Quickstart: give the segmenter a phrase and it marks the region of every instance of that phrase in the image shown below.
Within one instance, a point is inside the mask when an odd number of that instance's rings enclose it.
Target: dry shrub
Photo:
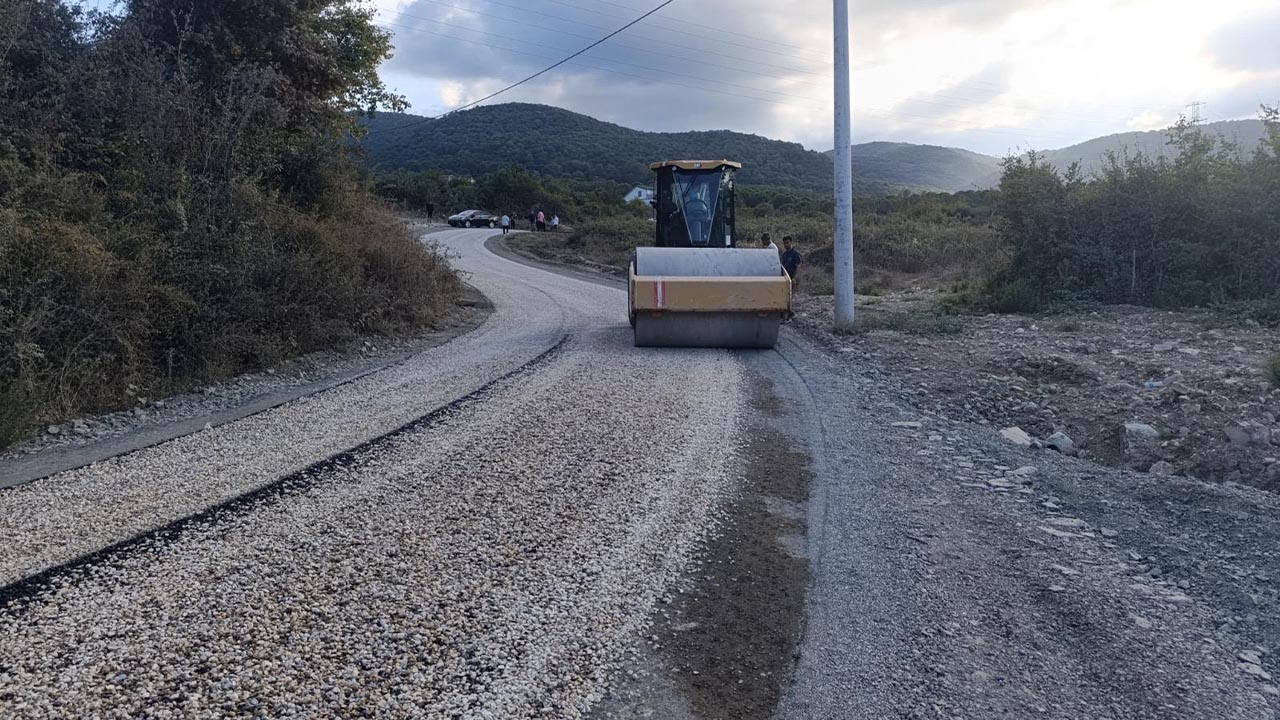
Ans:
[[[193,220],[185,233],[158,237],[151,228],[121,224],[108,230],[10,210],[0,212],[0,446],[13,441],[33,425],[85,412],[115,409],[128,403],[127,389],[131,384],[154,396],[261,367],[299,354],[344,343],[360,335],[404,333],[439,323],[460,290],[460,281],[436,247],[420,242],[406,227],[368,202],[336,217],[321,217],[285,206],[248,187],[185,212]]]

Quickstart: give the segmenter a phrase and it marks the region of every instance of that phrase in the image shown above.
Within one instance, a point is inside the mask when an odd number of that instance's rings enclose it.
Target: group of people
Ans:
[[[531,231],[544,232],[548,230],[557,231],[560,225],[558,214],[554,214],[548,219],[543,210],[531,211],[527,218]],[[512,214],[504,212],[499,221],[504,235],[509,233],[514,227],[514,222]]]
[[[780,253],[781,263],[792,281],[792,289],[798,289],[800,284],[798,275],[802,256],[794,249],[791,236],[784,236],[782,240],[784,248],[780,251],[778,247],[773,241],[769,233],[765,231],[762,235],[762,246]]]

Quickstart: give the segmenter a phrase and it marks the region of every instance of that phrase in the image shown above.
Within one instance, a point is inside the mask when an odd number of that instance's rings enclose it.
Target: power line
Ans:
[[[777,91],[764,89],[723,80],[718,80],[673,70],[645,65],[606,57],[594,56],[594,60],[635,68],[665,76],[677,76],[717,85],[736,87],[741,89],[769,94],[812,103],[822,101],[815,98],[804,97]],[[523,39],[442,21],[422,19],[434,24],[468,31],[473,34],[508,40],[519,43],[526,43]],[[453,37],[414,26],[403,26],[383,21],[384,26],[398,27],[415,32],[421,32]],[[744,73],[752,73],[750,69],[717,65],[710,63],[701,63]],[[523,52],[512,48],[499,48],[517,53]],[[560,49],[537,45],[546,49],[559,51]],[[608,68],[597,68],[607,72],[613,72]],[[528,53],[537,57],[545,56]]]
[[[596,58],[601,61],[661,74],[663,84],[794,109],[802,109],[814,112],[826,112],[825,106],[808,104],[803,105],[778,99],[718,89],[722,87],[732,87],[808,103],[821,103],[819,99],[800,96],[682,73],[669,71],[607,58]],[[555,60],[554,56],[487,42],[469,37],[435,31],[416,26],[405,26],[384,22],[380,25],[389,29],[397,28],[416,33],[427,34],[459,42],[483,46],[510,53],[546,60]],[[857,109],[857,115],[900,120],[906,118],[915,120],[917,125],[931,125],[937,131],[954,131],[953,125],[938,117],[889,108],[880,109],[864,106]],[[985,108],[1030,113],[1040,118],[1055,117],[1086,123],[1102,125],[1100,121],[1056,114],[1048,114],[1031,109],[1008,105],[993,105]],[[577,62],[574,66],[651,82],[656,79],[654,74],[643,75],[624,71],[616,68]],[[937,102],[918,96],[893,96],[885,99],[907,102],[918,102],[947,109],[962,110],[970,109],[971,105],[956,105]],[[474,35],[483,35],[523,43],[521,39],[460,26],[440,23],[469,31]],[[1070,137],[1061,134],[1040,132],[1035,136],[1048,141],[1058,140],[1067,141]],[[1007,132],[982,128],[972,128],[965,131],[1004,136]],[[713,87],[691,85],[671,79],[670,75],[684,77]],[[410,124],[414,126],[436,118],[423,118]],[[533,46],[558,52],[557,48],[534,44]],[[401,128],[391,127],[380,132],[391,132]]]
[[[1009,131],[986,128],[967,128],[957,129],[954,125],[934,116],[902,111],[877,110],[861,106],[855,114],[890,120],[904,121],[919,128],[941,132],[975,133],[1006,138],[1010,135]],[[663,84],[674,86],[793,109],[800,109],[815,112],[827,112],[826,108],[814,106],[804,106],[773,99],[733,92],[712,87],[701,87],[663,78]],[[555,60],[552,56],[517,49],[452,34],[438,32],[416,27],[405,27],[406,30],[433,35],[458,42],[477,45],[545,60]],[[597,65],[583,64],[579,62],[576,66],[631,78],[653,82],[653,75],[643,75]],[[1038,132],[1025,135],[1050,142],[1069,142],[1075,138],[1056,133]],[[449,114],[445,113],[436,117],[426,117],[402,125],[384,129],[378,132],[394,132],[398,130],[421,125]]]
[[[401,129],[439,119],[450,113],[467,109],[522,85],[559,67],[616,36],[673,3],[676,0],[665,0],[661,4],[605,36],[565,58],[527,77],[475,101],[468,103],[436,117],[424,119],[396,129]]]
[[[556,58],[543,54],[535,53],[444,33],[418,28],[404,28],[416,32],[434,35],[459,42],[479,45],[516,54],[550,60]],[[663,78],[662,82],[666,85],[673,85],[703,92],[709,92],[787,107],[801,107],[816,111],[820,109],[814,106],[798,106],[778,100],[720,90],[714,88],[694,86]],[[578,62],[575,66],[607,73],[652,82],[656,79],[652,74],[642,75],[612,68]],[[724,83],[720,81],[714,81],[693,76],[688,76],[703,82],[719,85]],[[620,61],[604,60],[626,65]],[[429,120],[436,118],[425,118]]]
[[[677,71],[667,70],[606,57],[597,57],[598,61],[659,73],[665,76],[678,76],[713,85],[737,88],[810,103],[821,103],[821,100],[779,91],[753,87],[727,81],[712,79]],[[909,96],[896,96],[881,98],[890,101],[913,102],[950,110],[970,110],[975,102],[974,98],[937,92],[924,97],[920,94]],[[985,99],[977,101],[987,110],[1006,110],[1021,113],[1028,113],[1038,118],[1054,118],[1101,126],[1111,124],[1097,119],[1040,110],[1016,104],[994,104]],[[551,60],[547,56],[498,45],[494,45],[433,31],[414,25],[403,25],[383,21],[385,25],[415,32],[420,32],[467,42],[472,42],[508,52]],[[427,17],[401,13],[399,17],[415,19],[476,34],[525,44],[524,39]],[[739,72],[760,74],[782,79],[789,78],[748,68],[725,65],[699,60],[701,66],[718,67]],[[472,14],[486,16],[509,22],[517,22],[513,19],[473,10],[438,0],[425,0],[442,6],[466,11]],[[638,76],[611,68],[579,64],[579,66],[631,77],[652,78]],[[525,22],[526,26],[579,37],[590,37],[531,23]],[[665,57],[669,56],[650,49],[619,43],[618,47],[626,47]],[[965,81],[1002,90],[1007,89],[1005,86],[979,81]],[[767,98],[730,93],[721,94],[770,102]],[[885,62],[860,65],[863,69],[889,63]],[[544,45],[537,46],[560,53],[560,49]],[[684,87],[690,86],[668,80],[668,84]],[[890,108],[883,112],[887,117],[893,114]],[[558,16],[541,13],[533,13],[553,18]],[[865,114],[868,109],[862,108],[858,111]],[[903,111],[897,115],[911,116]],[[867,114],[876,114],[874,110]]]

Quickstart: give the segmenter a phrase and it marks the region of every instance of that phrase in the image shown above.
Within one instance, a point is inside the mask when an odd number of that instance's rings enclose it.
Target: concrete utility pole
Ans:
[[[834,127],[835,225],[834,248],[834,325],[836,330],[849,331],[854,329],[854,270],[851,144],[850,53],[848,0],[834,0],[834,84]]]

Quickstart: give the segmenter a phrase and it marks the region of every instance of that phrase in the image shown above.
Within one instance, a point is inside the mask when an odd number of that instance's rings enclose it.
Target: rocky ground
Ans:
[[[983,424],[960,405],[936,408],[934,400],[862,335],[840,336],[801,321],[784,340],[771,374],[784,378],[793,367],[806,382],[785,388],[794,423],[812,440],[816,481],[809,517],[813,574],[796,668],[779,716],[786,718],[1160,718],[1275,718],[1280,702],[1275,677],[1280,640],[1280,601],[1275,580],[1280,572],[1280,495],[1246,486],[1108,467],[1084,458],[1009,442],[994,423]]]
[[[910,385],[923,408],[1001,429],[1018,428],[1037,446],[1047,443],[1105,465],[1280,489],[1280,391],[1263,376],[1266,359],[1280,352],[1280,331],[1205,311],[1174,312],[1117,306],[1090,312],[1044,316],[998,315],[972,316],[938,315],[936,293],[921,292],[860,299],[862,331],[853,345],[886,372]],[[798,296],[796,326],[819,330],[829,325],[831,298]]]

